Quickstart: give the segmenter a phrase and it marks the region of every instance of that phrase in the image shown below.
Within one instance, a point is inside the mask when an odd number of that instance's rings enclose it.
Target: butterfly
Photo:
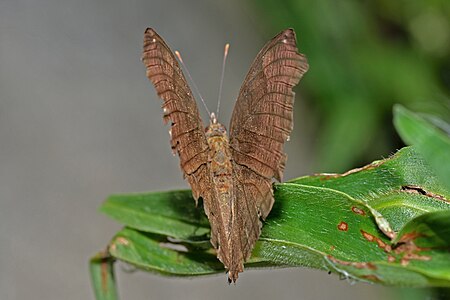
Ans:
[[[205,211],[211,226],[211,244],[216,250],[218,258],[228,271],[228,282],[236,282],[239,273],[244,271],[244,263],[250,256],[253,248],[261,232],[262,222],[268,215],[274,203],[272,186],[273,178],[281,182],[287,156],[283,151],[284,143],[288,140],[293,127],[293,107],[295,95],[292,90],[308,69],[306,57],[298,52],[294,29],[287,29],[279,33],[264,46],[254,60],[240,90],[232,115],[228,136],[225,126],[218,122],[214,113],[211,114],[209,125],[205,128],[201,120],[195,100],[174,54],[162,38],[151,27],[145,30],[142,60],[146,67],[146,74],[162,100],[163,118],[165,122],[171,122],[170,132],[172,150],[179,155],[181,168],[191,187],[193,196],[196,202],[202,197]]]

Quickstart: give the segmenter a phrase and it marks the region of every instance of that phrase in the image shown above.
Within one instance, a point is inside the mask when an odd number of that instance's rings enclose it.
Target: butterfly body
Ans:
[[[208,155],[208,167],[210,175],[213,180],[216,191],[218,195],[223,195],[229,197],[232,195],[232,181],[233,177],[231,152],[229,146],[229,140],[225,130],[225,127],[219,123],[211,124],[206,130],[206,137],[209,148]]]
[[[228,270],[228,280],[235,282],[244,268],[244,262],[249,258],[261,231],[262,222],[268,215],[274,203],[272,184],[273,179],[281,181],[286,159],[283,148],[292,130],[294,94],[292,89],[308,69],[306,58],[302,54],[298,53],[294,31],[290,29],[282,31],[264,46],[251,66],[242,86],[231,118],[229,136],[223,125],[218,122],[212,113],[209,127],[204,129],[194,98],[173,53],[161,37],[149,27],[144,34],[144,50],[142,59],[147,69],[147,76],[155,87],[158,94],[163,100],[164,121],[171,121],[171,147],[180,158],[180,166],[192,189],[194,200],[203,199],[204,209],[211,226],[211,243],[217,252],[217,256]]]
[[[233,165],[229,144],[229,140],[224,126],[220,123],[212,122],[206,130],[206,137],[209,148],[208,155],[208,161],[207,165],[212,181],[212,188],[209,192],[211,196],[203,198],[208,209],[207,214],[211,224],[211,227],[220,228],[218,231],[222,233],[218,235],[212,241],[214,247],[218,249],[219,259],[225,264],[231,261],[231,256],[233,229],[234,202]]]

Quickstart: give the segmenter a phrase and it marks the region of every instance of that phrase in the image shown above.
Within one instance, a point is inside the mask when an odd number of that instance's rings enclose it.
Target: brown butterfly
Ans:
[[[254,60],[241,88],[231,119],[229,138],[224,126],[217,122],[215,115],[211,114],[209,126],[205,129],[200,118],[196,103],[180,67],[173,53],[161,37],[149,27],[144,34],[144,49],[142,59],[147,69],[147,76],[156,88],[157,93],[163,100],[164,122],[171,121],[171,148],[179,155],[181,167],[192,189],[193,196],[196,201],[201,197],[204,203],[204,209],[211,226],[211,243],[217,251],[217,256],[228,270],[228,280],[235,282],[244,268],[243,264],[250,256],[255,243],[259,237],[263,220],[267,217],[274,203],[272,185],[273,177],[281,182],[286,160],[283,148],[293,128],[293,106],[295,94],[292,90],[309,67],[305,55],[298,53],[294,29],[288,29],[281,32],[265,45]]]

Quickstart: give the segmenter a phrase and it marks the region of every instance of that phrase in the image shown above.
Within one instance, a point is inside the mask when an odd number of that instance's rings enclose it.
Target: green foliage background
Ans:
[[[388,0],[368,1],[323,1],[289,0],[280,1],[264,0],[253,0],[252,4],[261,19],[262,31],[276,31],[286,27],[295,27],[301,51],[307,55],[310,67],[298,90],[314,116],[317,139],[314,146],[316,154],[314,171],[341,172],[353,167],[360,166],[378,157],[384,157],[402,146],[392,126],[392,108],[395,103],[400,103],[413,110],[435,114],[448,120],[450,113],[448,96],[450,88],[450,2],[445,0],[419,1],[392,1]]]

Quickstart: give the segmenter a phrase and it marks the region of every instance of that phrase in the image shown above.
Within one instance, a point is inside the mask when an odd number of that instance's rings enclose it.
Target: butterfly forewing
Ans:
[[[170,135],[171,133],[171,145],[174,152],[178,153],[181,167],[191,186],[196,201],[201,194],[201,191],[207,189],[208,181],[198,179],[206,176],[206,165],[208,156],[207,152],[208,148],[204,130],[194,98],[178,63],[170,49],[160,36],[153,29],[149,28],[145,31],[144,40],[144,48],[142,59],[147,69],[147,76],[154,85],[158,95],[164,101],[163,105],[164,121],[171,121]]]
[[[230,145],[232,154],[236,196],[235,200],[236,210],[240,214],[239,219],[242,224],[240,235],[242,249],[244,260],[248,258],[255,243],[259,236],[261,226],[259,218],[264,219],[269,213],[273,204],[272,182],[273,178],[281,181],[286,158],[283,147],[293,128],[293,115],[294,93],[292,89],[300,80],[303,75],[308,69],[306,58],[297,51],[295,33],[291,28],[280,33],[265,45],[254,60],[241,88],[232,116],[230,127]]]
[[[293,113],[294,93],[292,89],[300,80],[303,75],[308,69],[306,58],[297,51],[295,34],[292,29],[287,29],[279,34],[266,44],[256,57],[243,83],[233,113],[230,125],[230,141],[234,160],[239,164],[247,166],[260,176],[271,179],[273,177],[281,181],[285,158],[283,151],[283,146],[293,128]]]

